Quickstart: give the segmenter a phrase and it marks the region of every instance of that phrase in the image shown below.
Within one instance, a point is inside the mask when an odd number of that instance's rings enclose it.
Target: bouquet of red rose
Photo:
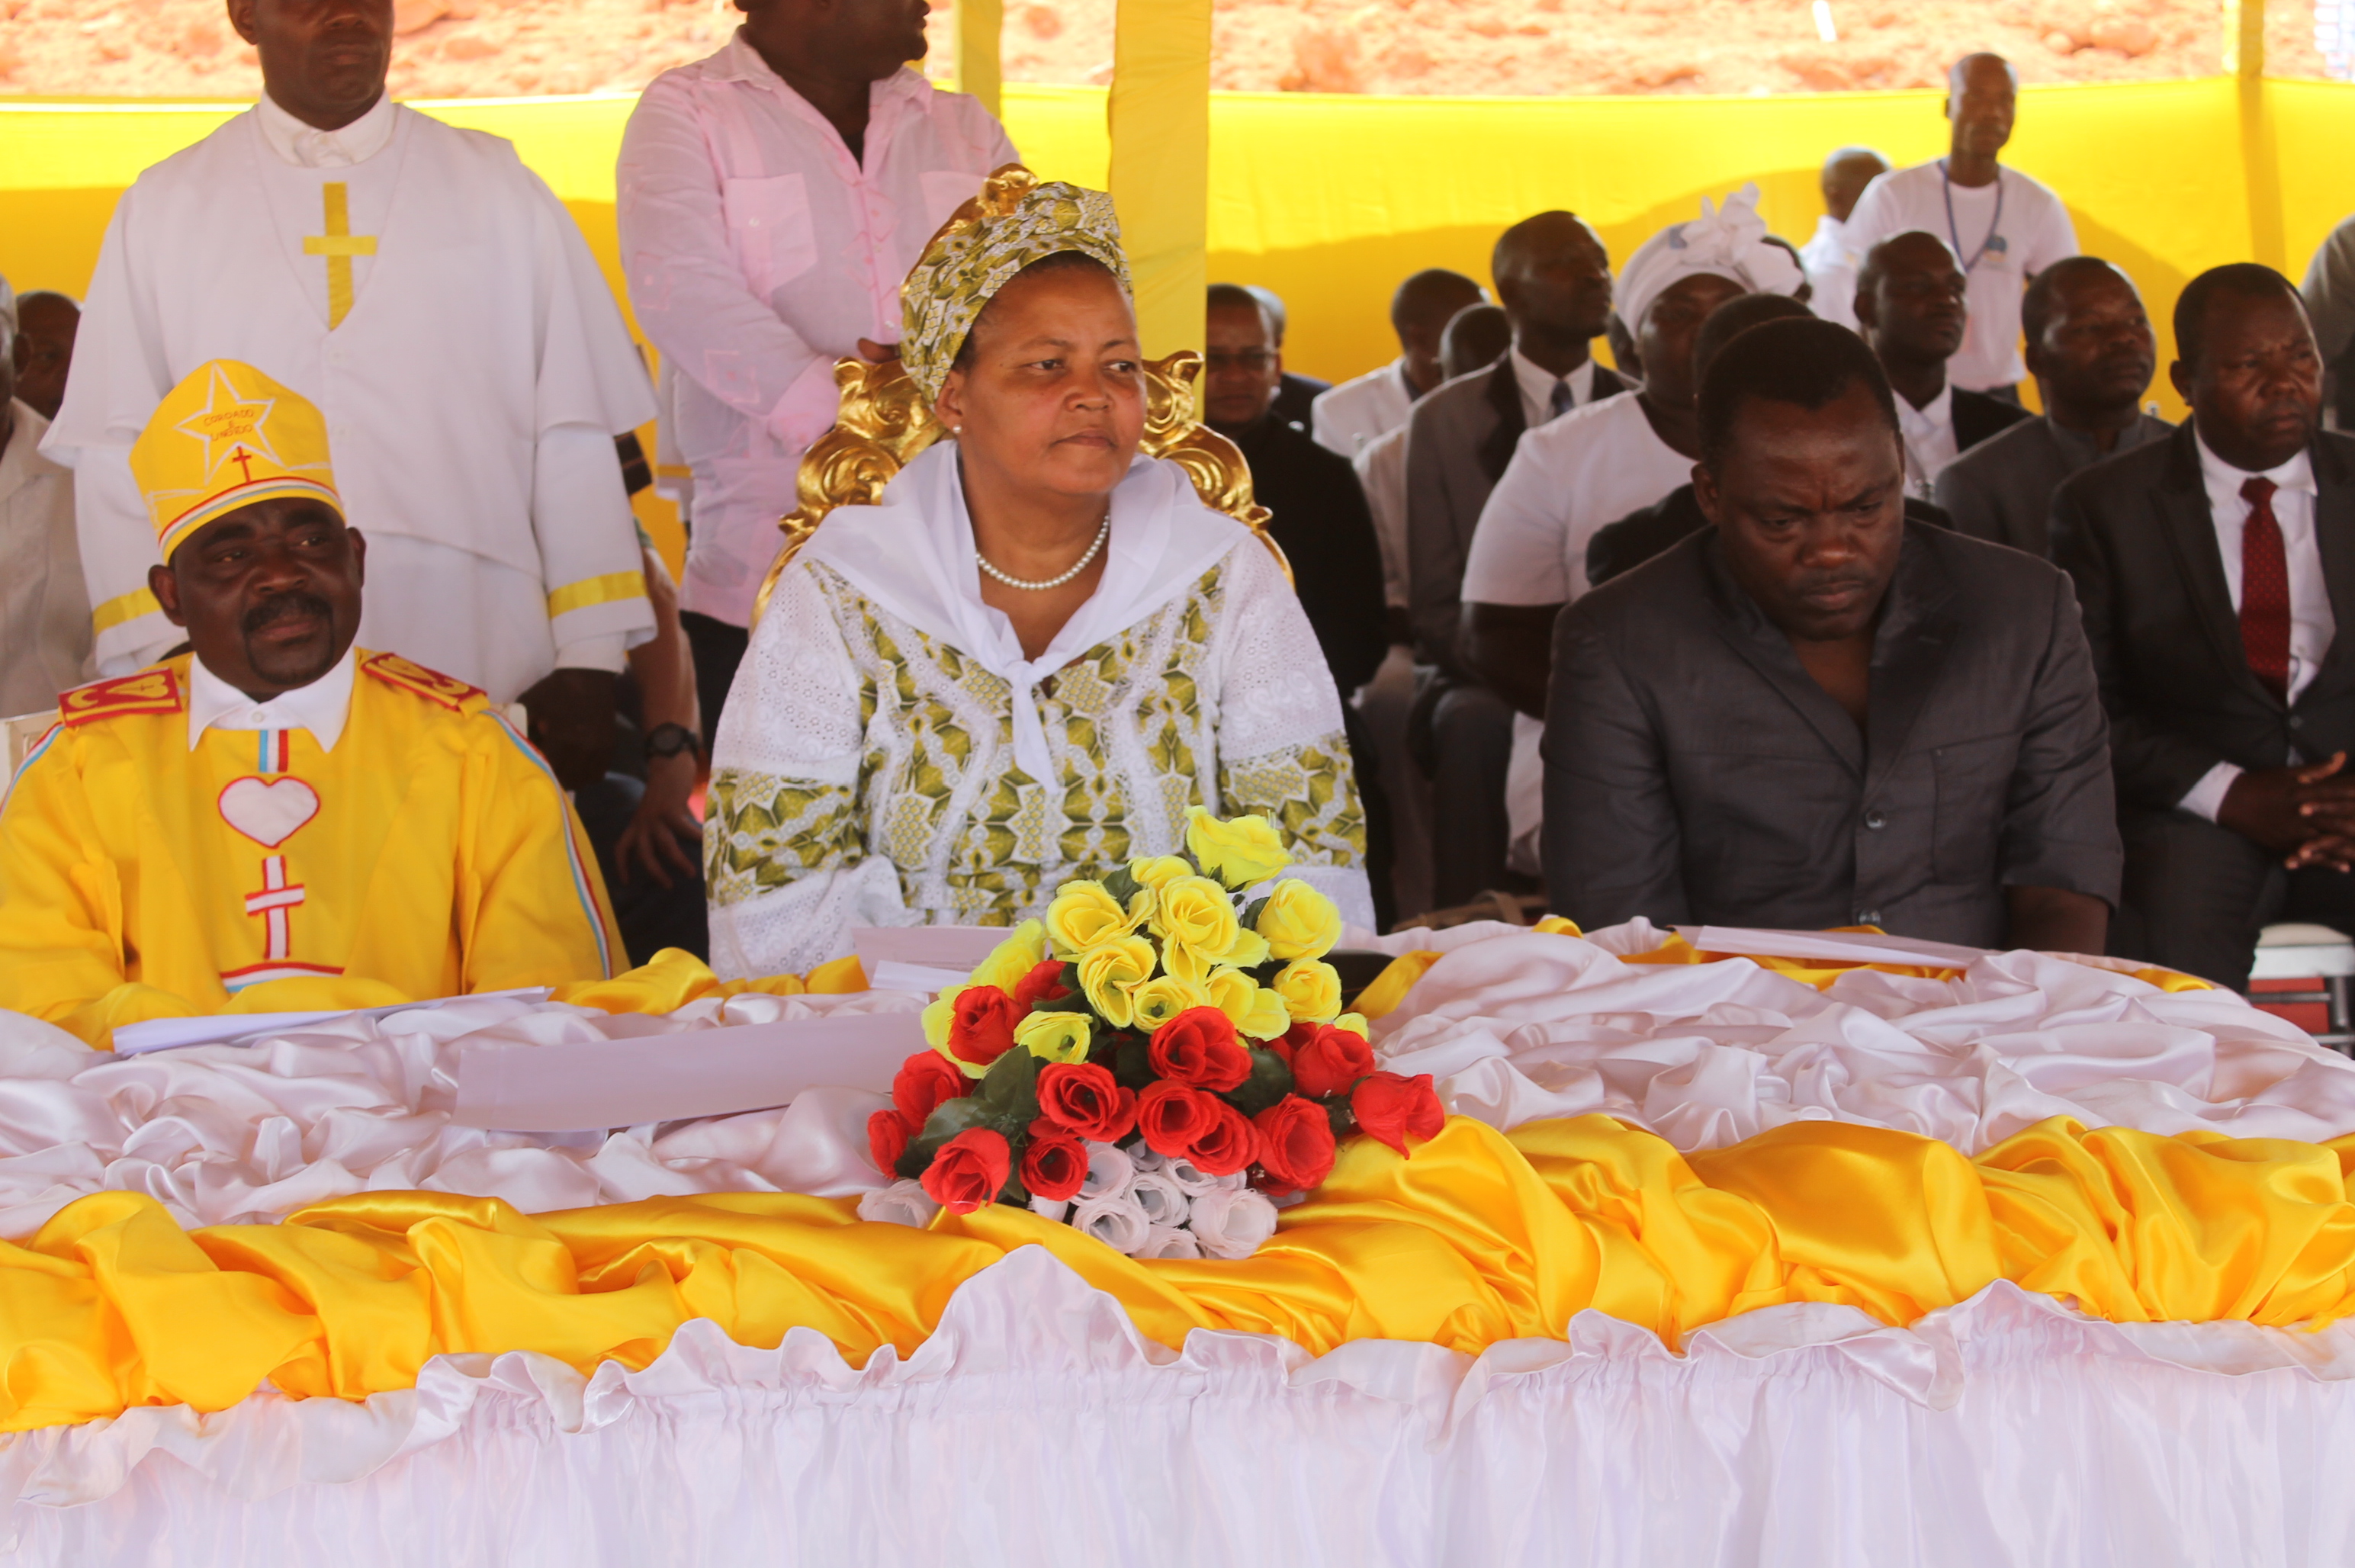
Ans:
[[[1245,897],[1291,863],[1273,827],[1258,816],[1216,820],[1198,806],[1188,813],[1185,853],[1138,859],[1102,880],[1063,883],[1042,921],[1025,922],[955,991],[943,993],[923,1014],[931,1051],[910,1057],[893,1083],[893,1105],[869,1118],[869,1147],[879,1169],[900,1179],[861,1200],[861,1217],[922,1225],[940,1208],[964,1214],[994,1201],[1026,1206],[1138,1257],[1246,1256],[1275,1230],[1274,1198],[1309,1190],[1331,1171],[1339,1138],[1363,1132],[1407,1153],[1407,1139],[1434,1136],[1444,1118],[1429,1079],[1376,1072],[1362,1018],[1342,1014],[1339,976],[1325,960],[1342,928],[1333,903],[1300,879],[1276,880],[1261,897]]]

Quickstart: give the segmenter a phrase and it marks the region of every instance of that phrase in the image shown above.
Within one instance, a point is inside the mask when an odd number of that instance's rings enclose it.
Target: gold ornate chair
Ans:
[[[847,357],[835,366],[840,398],[837,426],[810,447],[798,471],[796,509],[779,520],[784,540],[756,596],[751,624],[757,627],[779,578],[818,524],[836,507],[876,504],[891,477],[945,433],[919,389],[898,360],[877,364]],[[1145,365],[1147,417],[1140,449],[1146,455],[1172,460],[1185,469],[1205,504],[1242,522],[1269,550],[1290,581],[1291,566],[1265,527],[1271,513],[1255,503],[1248,465],[1232,441],[1196,421],[1193,384],[1202,367],[1199,354],[1183,351]]]

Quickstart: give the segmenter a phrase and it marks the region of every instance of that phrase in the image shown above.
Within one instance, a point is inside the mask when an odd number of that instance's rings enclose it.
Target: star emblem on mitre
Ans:
[[[208,486],[221,467],[235,459],[241,448],[250,454],[279,465],[280,460],[269,442],[265,430],[275,399],[242,394],[234,387],[222,367],[214,367],[208,389],[208,406],[174,428],[205,444],[205,482]]]

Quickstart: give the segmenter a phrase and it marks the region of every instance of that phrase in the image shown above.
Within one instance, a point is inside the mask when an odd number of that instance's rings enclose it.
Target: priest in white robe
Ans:
[[[165,394],[194,367],[215,358],[247,362],[308,398],[325,412],[348,517],[371,541],[362,641],[445,670],[505,702],[533,688],[534,713],[566,732],[610,733],[613,674],[654,628],[613,437],[653,418],[652,391],[608,287],[570,216],[504,139],[453,127],[389,102],[382,91],[391,35],[390,0],[318,7],[293,0],[231,0],[230,21],[259,49],[267,91],[256,107],[142,175],[113,212],[90,293],[65,401],[42,450],[76,471],[77,517],[101,672],[114,675],[151,662],[181,640],[145,588],[155,541],[127,466],[127,451]]]

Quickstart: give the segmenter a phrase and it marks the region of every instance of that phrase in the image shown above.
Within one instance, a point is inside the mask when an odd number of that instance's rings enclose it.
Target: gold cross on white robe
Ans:
[[[330,330],[340,325],[353,304],[353,256],[376,254],[377,236],[350,234],[346,184],[334,181],[322,186],[325,208],[325,235],[304,237],[304,253],[326,258]]]

